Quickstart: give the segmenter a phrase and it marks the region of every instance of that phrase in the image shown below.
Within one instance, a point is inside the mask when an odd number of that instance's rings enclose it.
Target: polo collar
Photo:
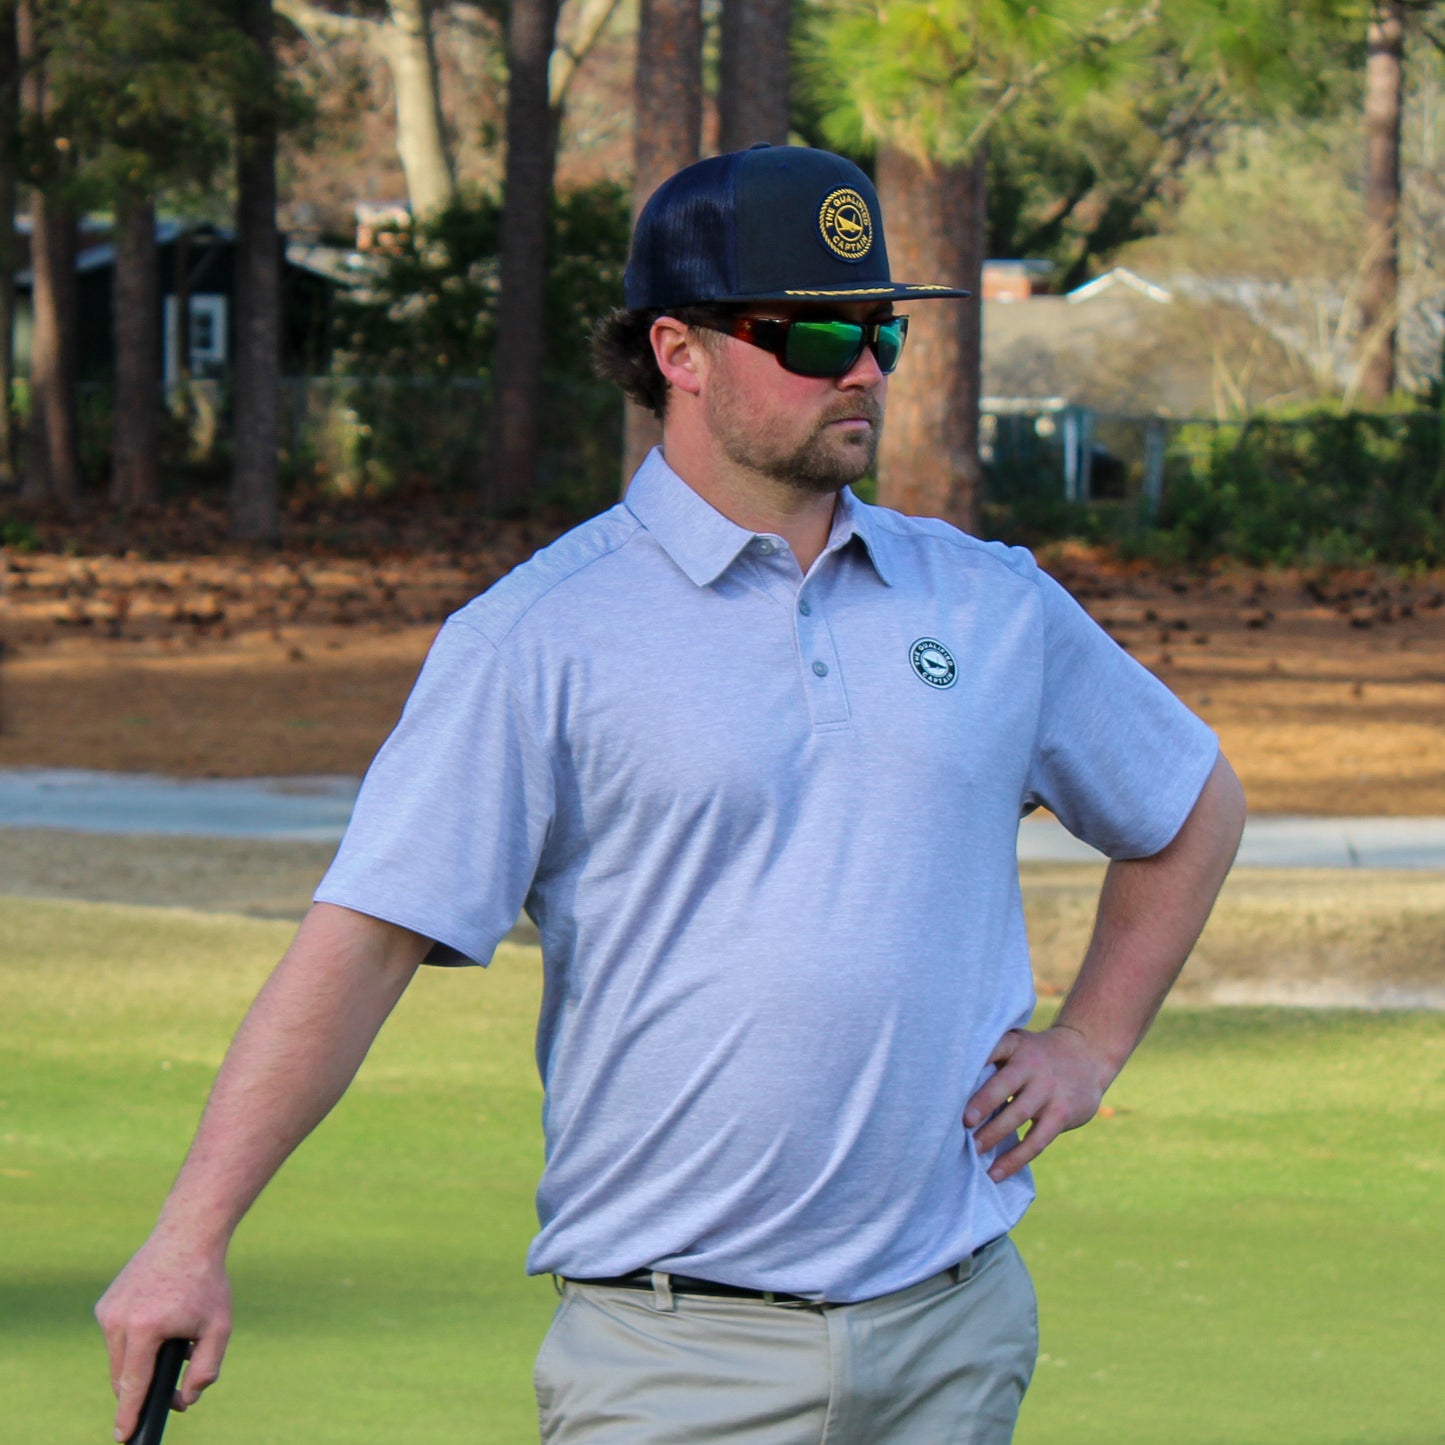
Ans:
[[[665,462],[660,448],[654,447],[634,476],[625,495],[624,505],[695,585],[703,588],[715,582],[758,536],[730,520],[703,499]],[[837,551],[857,536],[880,579],[891,586],[880,555],[882,539],[868,508],[845,487],[840,494],[826,550]]]
[[[885,534],[876,521],[876,509],[858,499],[848,486],[840,492],[835,512],[827,550],[839,549],[855,536],[860,541],[875,572],[886,587],[894,585],[885,559],[886,549]]]
[[[718,579],[753,540],[756,534],[739,526],[716,510],[678,476],[664,459],[660,448],[654,447],[634,476],[625,495],[624,504],[696,586],[707,586]]]

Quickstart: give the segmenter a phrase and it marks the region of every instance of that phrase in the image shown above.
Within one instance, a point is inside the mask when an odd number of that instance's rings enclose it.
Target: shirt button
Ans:
[[[824,662],[820,660],[812,662],[812,670],[815,675],[821,678],[827,676],[829,671],[828,665]]]
[[[764,538],[757,542],[757,551],[762,555],[767,556],[772,554],[775,549],[775,545],[771,540]]]
[[[810,603],[805,599],[799,600],[798,609],[802,616],[810,616],[812,609]]]

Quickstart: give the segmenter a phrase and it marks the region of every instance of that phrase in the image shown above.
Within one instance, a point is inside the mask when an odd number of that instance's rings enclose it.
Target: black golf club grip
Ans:
[[[167,1339],[158,1350],[154,1372],[141,1411],[138,1426],[126,1445],[160,1445],[182,1366],[186,1358],[189,1341],[184,1339]]]

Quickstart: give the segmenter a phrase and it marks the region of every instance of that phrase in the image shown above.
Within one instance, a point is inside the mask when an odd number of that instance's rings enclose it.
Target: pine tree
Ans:
[[[237,28],[249,45],[246,84],[236,92],[236,350],[233,374],[233,417],[234,449],[230,496],[231,528],[237,538],[273,544],[280,536],[278,453],[279,441],[281,306],[281,240],[277,225],[276,163],[279,127],[279,99],[276,82],[272,0],[237,0]]]
[[[699,159],[703,105],[702,58],[703,27],[700,0],[640,0],[634,91],[634,165],[632,212],[634,222],[651,194],[672,174]],[[662,435],[655,417],[629,400],[625,403],[623,487]]]
[[[738,151],[758,142],[786,144],[790,128],[792,0],[723,0],[720,25],[718,94],[719,152]]]
[[[527,499],[536,489],[541,446],[548,224],[554,168],[555,138],[548,81],[558,13],[556,0],[513,0],[508,25],[508,85],[505,203],[500,238],[497,338],[491,374],[491,409],[486,486],[492,506],[504,508]]]

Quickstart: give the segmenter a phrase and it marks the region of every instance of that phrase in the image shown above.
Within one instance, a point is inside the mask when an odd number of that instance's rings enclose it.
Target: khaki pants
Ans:
[[[939,1445],[1007,1445],[1038,1352],[1036,1302],[1026,1267],[1006,1236],[986,1246],[968,1263],[894,1294],[854,1304],[814,1307],[567,1284],[536,1361],[535,1380],[543,1445]]]

